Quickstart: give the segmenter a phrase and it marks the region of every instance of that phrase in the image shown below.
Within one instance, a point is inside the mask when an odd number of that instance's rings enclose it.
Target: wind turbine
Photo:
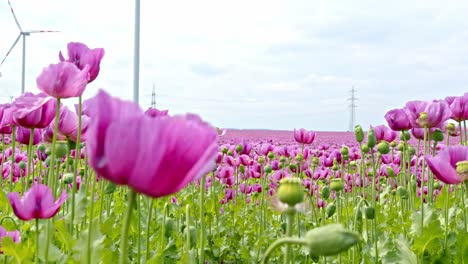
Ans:
[[[8,56],[19,41],[22,36],[23,40],[22,61],[22,76],[21,81],[22,79],[21,93],[22,95],[25,91],[25,63],[26,41],[26,36],[28,36],[33,33],[45,33],[54,32],[58,32],[60,31],[44,30],[37,30],[23,31],[22,27],[21,27],[17,18],[10,2],[10,0],[8,0],[9,7],[14,19],[16,24],[19,28],[20,32],[17,38],[13,44],[0,63],[0,67],[1,67]],[[1,78],[1,74],[0,72],[0,76]]]

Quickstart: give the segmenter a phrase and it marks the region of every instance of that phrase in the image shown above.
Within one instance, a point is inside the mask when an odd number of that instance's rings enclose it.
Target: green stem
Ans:
[[[444,246],[445,244],[445,250],[448,250],[448,238],[449,222],[448,215],[449,197],[449,185],[444,185],[444,191],[446,192],[445,203],[444,213],[445,219],[445,241]]]
[[[27,150],[27,168],[26,181],[26,185],[24,185],[24,187],[26,190],[29,185],[29,180],[30,176],[32,176],[32,180],[34,180],[34,177],[32,173],[31,166],[31,162],[33,157],[32,152],[32,146],[34,138],[34,128],[31,128],[30,131],[30,135],[29,142]]]
[[[35,219],[36,233],[36,246],[35,263],[39,263],[39,219],[37,218]]]
[[[6,161],[5,156],[5,136],[6,135],[2,134],[2,156],[0,162],[0,172],[3,172],[3,166],[5,159]],[[3,175],[0,175],[0,184],[2,188],[3,186]]]
[[[81,143],[80,145],[81,137],[82,115],[82,98],[81,96],[77,99],[79,100],[78,107],[78,126],[76,142],[75,159],[75,161],[73,171],[73,176],[72,197],[72,205],[71,220],[71,224],[72,234],[73,236],[74,229],[75,207],[75,202],[76,198],[75,197],[77,190],[77,185],[76,180],[79,162],[79,160],[81,156],[81,149],[80,151]]]
[[[88,230],[88,234],[87,247],[88,247],[87,254],[87,263],[91,263],[92,249],[91,243],[92,239],[93,230],[94,214],[94,208],[95,182],[96,182],[95,178],[93,178],[91,184],[91,197],[90,204],[91,202],[90,209],[90,217]]]
[[[52,183],[54,175],[53,173],[55,164],[56,154],[56,144],[58,127],[60,115],[60,98],[57,98],[56,112],[55,116],[54,127],[54,131],[52,141],[50,161],[48,169],[48,185],[52,187]]]
[[[12,191],[13,177],[14,168],[15,160],[15,156],[16,148],[15,150],[16,132],[16,128],[14,125],[12,128],[12,132],[11,136],[12,140],[12,145],[11,149],[12,149],[11,161],[10,178],[9,190],[10,192]]]
[[[422,169],[421,178],[421,236],[423,232],[424,220],[424,190],[425,170],[425,159],[423,159]],[[427,128],[425,126],[424,131],[424,138],[423,142],[424,146],[424,157],[427,153],[427,144],[428,132],[429,132]],[[416,162],[418,163],[418,159]],[[417,176],[417,171],[416,174]]]
[[[137,228],[138,232],[137,239],[137,263],[139,264],[141,261],[141,201],[139,196],[136,197],[137,201],[136,200],[137,208]]]
[[[188,203],[186,206],[186,225],[185,229],[186,233],[186,252],[188,256],[190,252],[191,243],[190,234],[190,206]]]
[[[294,207],[289,206],[289,207],[286,212],[287,220],[287,226],[286,233],[286,237],[290,237],[292,236],[294,217],[296,211]],[[285,264],[289,264],[291,259],[291,248],[290,244],[287,244],[286,247],[286,253],[284,258],[284,262]]]
[[[128,189],[128,204],[127,209],[122,227],[121,236],[121,241],[120,247],[121,253],[119,262],[120,264],[124,264],[128,263],[128,236],[131,218],[132,211],[134,206],[137,194],[132,189]]]
[[[307,241],[306,241],[302,239],[294,238],[286,237],[288,238],[284,238],[276,240],[266,251],[262,259],[261,264],[263,264],[267,263],[267,261],[272,252],[278,247],[279,247],[285,244],[288,246],[295,244],[306,246],[308,245]]]
[[[204,249],[205,235],[205,218],[204,214],[205,214],[204,210],[205,190],[205,183],[206,179],[204,175],[201,179],[200,188],[200,203],[199,201],[200,207],[200,226],[201,230],[200,241],[200,264],[204,264],[205,262],[205,253]]]
[[[148,262],[150,255],[150,251],[149,246],[150,248],[150,231],[152,215],[153,207],[153,199],[150,198],[149,206],[148,211],[147,227],[146,234],[146,262]],[[164,226],[164,223],[163,224]]]

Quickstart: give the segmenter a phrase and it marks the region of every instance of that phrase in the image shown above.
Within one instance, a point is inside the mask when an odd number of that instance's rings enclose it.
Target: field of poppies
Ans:
[[[68,58],[59,52],[59,61],[47,66],[36,79],[40,93],[25,93],[9,104],[0,105],[0,170],[2,174],[0,178],[0,260],[9,263],[347,263],[468,263],[468,154],[466,121],[468,117],[468,93],[431,101],[410,101],[400,109],[394,109],[382,114],[387,122],[366,128],[356,125],[354,132],[315,132],[299,128],[292,131],[232,130],[214,127],[195,114],[172,116],[168,110],[142,109],[134,103],[116,98],[101,89],[94,98],[82,101],[83,90],[94,88],[92,82],[98,77],[104,52],[101,48],[91,49],[82,43],[68,43]],[[75,109],[69,109],[62,100],[76,100]]]

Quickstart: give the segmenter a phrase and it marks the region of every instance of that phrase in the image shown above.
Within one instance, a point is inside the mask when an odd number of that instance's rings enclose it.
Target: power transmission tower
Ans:
[[[358,99],[356,96],[356,90],[353,86],[352,89],[350,91],[351,95],[349,99],[348,97],[348,101],[350,101],[349,107],[350,109],[350,118],[349,131],[353,131],[354,130],[355,118],[357,105],[356,102]]]
[[[152,108],[156,108],[156,96],[155,89],[155,85],[153,82],[153,88],[151,96],[151,106]]]

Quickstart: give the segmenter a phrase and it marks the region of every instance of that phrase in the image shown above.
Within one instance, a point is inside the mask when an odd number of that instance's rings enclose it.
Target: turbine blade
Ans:
[[[4,57],[0,63],[0,67],[1,66],[9,55],[10,53],[18,42],[22,35],[21,33],[20,33],[15,41],[9,50]]]
[[[10,0],[8,0],[8,3],[12,14],[17,25],[21,32],[23,31],[16,16],[14,11],[10,2]]]
[[[29,31],[24,32],[27,33],[54,33],[59,32],[61,31],[47,30],[31,30]]]

